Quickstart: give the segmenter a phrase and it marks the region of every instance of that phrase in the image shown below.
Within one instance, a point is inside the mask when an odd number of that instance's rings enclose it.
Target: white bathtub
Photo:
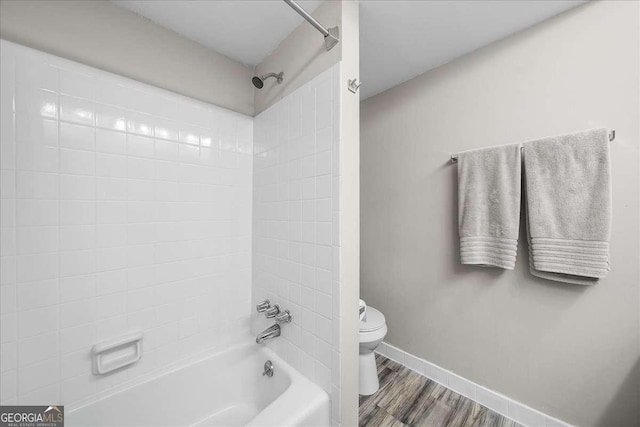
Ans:
[[[290,366],[264,345],[246,342],[220,353],[210,355],[149,379],[124,386],[112,393],[68,411],[65,422],[67,426],[277,426],[330,426],[330,406],[328,394]],[[262,375],[265,360],[271,360],[274,366],[274,374],[271,378]]]

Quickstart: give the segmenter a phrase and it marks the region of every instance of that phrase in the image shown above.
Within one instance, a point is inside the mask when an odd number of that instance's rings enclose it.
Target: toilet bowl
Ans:
[[[384,315],[378,310],[368,305],[366,312],[366,318],[360,321],[359,340],[359,395],[370,395],[376,392],[379,388],[379,383],[375,358],[374,351],[383,340],[387,332],[387,328]]]

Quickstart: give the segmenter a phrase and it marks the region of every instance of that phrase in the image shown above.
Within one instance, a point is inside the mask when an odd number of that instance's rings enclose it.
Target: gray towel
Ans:
[[[519,226],[521,191],[521,154],[520,145],[507,145],[463,152],[458,155],[458,204],[461,263],[498,267],[511,270],[515,267]]]
[[[579,284],[593,284],[606,275],[609,269],[609,241],[611,225],[611,187],[608,130],[601,128],[524,143],[524,161],[526,188],[527,237],[529,244],[531,274],[553,280]]]

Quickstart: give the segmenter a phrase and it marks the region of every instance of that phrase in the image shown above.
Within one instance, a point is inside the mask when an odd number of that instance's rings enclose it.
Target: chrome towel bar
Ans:
[[[611,142],[615,139],[616,135],[616,133],[615,129],[611,129],[609,133],[609,141]],[[458,154],[452,154],[450,158],[452,164],[453,163],[457,163],[458,159]]]

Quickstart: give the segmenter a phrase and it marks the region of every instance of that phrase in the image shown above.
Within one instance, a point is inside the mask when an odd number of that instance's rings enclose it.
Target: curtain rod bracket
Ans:
[[[337,26],[330,28],[327,29],[328,33],[324,38],[325,38],[325,46],[327,51],[331,50],[334,46],[338,44],[339,40],[339,28],[340,27]]]
[[[325,40],[325,46],[327,51],[331,50],[339,41],[339,30],[338,26],[327,29],[322,25],[299,5],[293,0],[282,0],[286,3],[324,36]]]

